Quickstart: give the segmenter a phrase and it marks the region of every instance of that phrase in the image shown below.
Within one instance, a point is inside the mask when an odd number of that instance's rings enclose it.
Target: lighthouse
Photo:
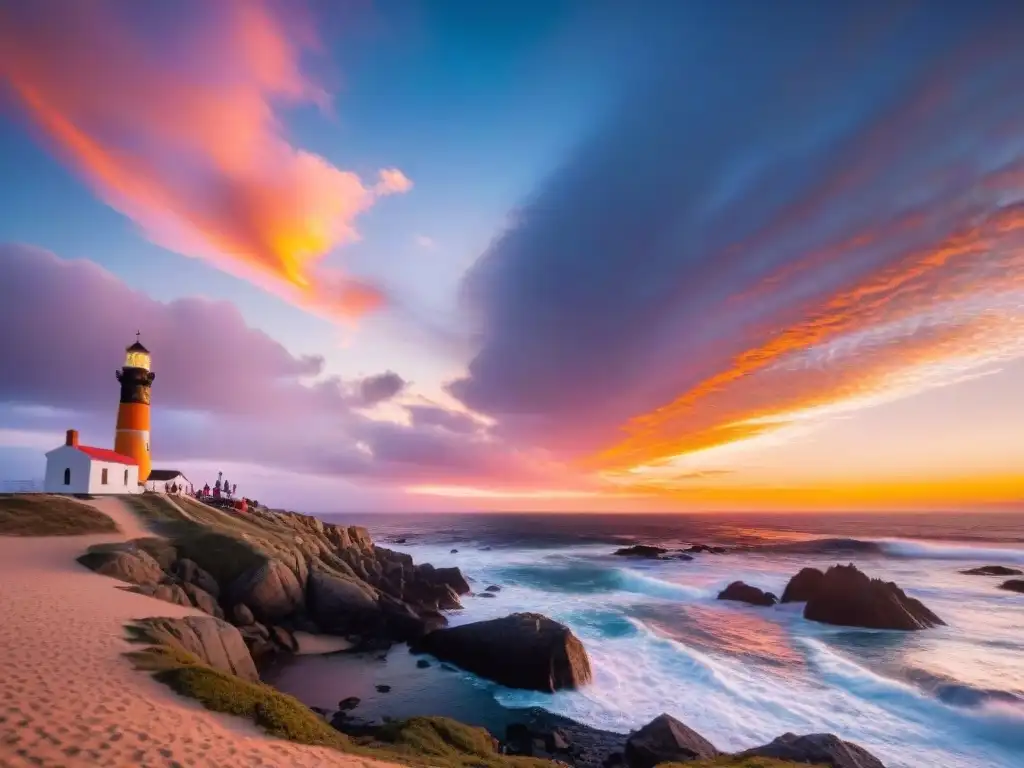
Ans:
[[[136,342],[126,348],[125,365],[115,373],[120,385],[120,399],[117,418],[114,449],[116,453],[135,459],[138,463],[138,483],[145,483],[151,471],[150,436],[150,394],[155,375],[151,370],[150,352],[141,344],[138,332]]]

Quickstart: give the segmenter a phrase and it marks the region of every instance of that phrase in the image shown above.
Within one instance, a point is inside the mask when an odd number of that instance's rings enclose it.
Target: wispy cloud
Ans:
[[[383,196],[408,192],[413,183],[397,168],[383,168],[368,186],[357,175],[289,142],[278,112],[280,107],[306,103],[328,108],[329,95],[303,71],[303,55],[316,51],[317,39],[300,3],[288,4],[287,11],[262,0],[227,0],[215,3],[177,2],[172,13],[157,4],[138,4],[129,15],[121,3],[63,3],[42,0],[33,3],[7,4],[0,10],[0,71],[23,110],[53,148],[106,202],[132,219],[158,244],[187,255],[206,258],[228,272],[254,281],[294,303],[332,318],[352,318],[380,306],[386,299],[383,290],[322,266],[319,261],[333,249],[358,238],[355,219]]]
[[[429,236],[421,234],[417,234],[414,238],[415,244],[421,248],[429,250],[433,250],[436,246],[435,241]]]

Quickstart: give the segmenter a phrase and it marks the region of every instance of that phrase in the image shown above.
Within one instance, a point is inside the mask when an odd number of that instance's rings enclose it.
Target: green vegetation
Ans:
[[[0,498],[0,535],[13,536],[69,536],[118,532],[117,527],[111,518],[88,505],[68,497],[48,494],[2,494]]]

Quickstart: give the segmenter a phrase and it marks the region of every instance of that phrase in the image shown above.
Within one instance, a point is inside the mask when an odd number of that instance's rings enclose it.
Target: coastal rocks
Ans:
[[[686,561],[693,560],[692,556],[680,551],[673,551],[660,547],[648,545],[631,545],[633,546],[618,549],[612,554],[616,556],[642,559],[665,560],[669,559]]]
[[[612,555],[623,557],[630,557],[652,559],[658,559],[663,555],[667,554],[669,550],[657,546],[641,545],[634,545],[629,547],[621,548],[615,551]]]
[[[713,546],[702,544],[696,544],[698,545],[693,545],[687,548],[686,552],[695,553],[722,554],[728,553],[727,552],[726,548],[718,546]]]
[[[449,586],[457,595],[463,595],[471,592],[470,585],[458,567],[451,567],[447,568],[431,568],[433,575],[431,581]]]
[[[276,559],[268,559],[258,566],[247,571],[237,578],[228,591],[234,601],[246,604],[257,619],[266,623],[273,623],[281,620],[293,613],[303,604],[303,590],[294,572],[280,561]]]
[[[476,594],[476,596],[482,598],[489,598],[494,599],[497,595],[492,592],[488,592],[484,591],[486,592]]]
[[[628,768],[651,768],[661,763],[717,758],[721,753],[708,740],[678,720],[666,714],[662,714],[626,739],[625,758]]]
[[[174,584],[163,583],[157,585],[149,584],[136,586],[130,590],[165,602],[186,607],[194,607],[188,596],[184,591],[181,586]]]
[[[501,586],[495,585],[491,585],[487,587],[483,590],[487,593],[497,593],[501,591]]]
[[[231,608],[231,621],[237,626],[244,627],[255,623],[255,618],[251,610],[243,603],[238,603]]]
[[[425,659],[419,659],[416,664],[417,668],[422,669],[429,668],[431,665],[429,661]]]
[[[799,736],[787,732],[766,745],[741,752],[739,757],[764,757],[836,768],[886,768],[883,764],[866,750],[855,744],[844,741],[832,734],[814,734]]]
[[[807,619],[833,625],[912,631],[945,624],[942,620],[921,602],[908,596],[894,583],[870,578],[852,565],[832,566],[825,574],[818,588],[807,602],[803,615]]]
[[[371,587],[360,581],[333,575],[318,571],[314,571],[309,575],[307,608],[310,618],[327,632],[358,632],[366,625],[371,625],[375,632],[383,618],[377,598]]]
[[[91,548],[77,559],[80,564],[100,574],[137,585],[156,585],[166,577],[159,564],[153,557],[143,550],[135,548],[130,542],[125,544],[105,545]]]
[[[987,565],[959,572],[965,575],[1004,576],[1024,575],[1024,571],[1000,565]]]
[[[718,600],[736,601],[747,603],[751,605],[769,607],[775,605],[777,598],[774,594],[765,592],[758,588],[748,585],[741,581],[731,582],[723,591],[718,594]]]
[[[173,562],[169,569],[170,573],[185,583],[192,584],[215,597],[219,597],[220,588],[215,578],[189,558],[182,558]]]
[[[344,712],[350,711],[358,707],[361,702],[361,699],[357,697],[348,697],[338,702],[338,710]]]
[[[174,546],[164,539],[153,537],[145,537],[147,538],[134,539],[129,542],[129,544],[149,554],[159,565],[163,570],[168,571],[171,567],[174,561],[178,559],[178,552]]]
[[[252,657],[238,629],[224,621],[210,616],[190,616],[182,618],[156,618],[143,620],[137,623],[148,641],[171,646],[187,651],[215,669],[232,674],[252,682],[258,681],[258,674]]]
[[[817,568],[804,567],[788,583],[783,593],[781,603],[800,602],[807,602],[819,589],[825,574]]]
[[[192,605],[208,614],[220,618],[224,618],[223,612],[214,596],[203,589],[192,583],[184,583],[179,587],[187,596]]]
[[[1000,585],[999,589],[1013,592],[1024,593],[1024,580],[1020,579],[1012,579],[1006,581]]]
[[[575,688],[590,682],[592,676],[589,659],[581,642],[567,627],[539,614],[519,613],[502,618],[474,623],[429,633],[412,645],[412,651],[429,653],[440,659],[452,662],[473,673],[510,687],[551,692],[566,688]]]

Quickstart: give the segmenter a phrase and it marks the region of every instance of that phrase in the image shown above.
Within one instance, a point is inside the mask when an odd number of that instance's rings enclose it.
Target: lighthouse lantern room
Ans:
[[[120,385],[120,399],[116,425],[114,450],[119,454],[130,457],[138,463],[138,483],[146,483],[151,470],[150,429],[150,394],[155,375],[151,370],[150,352],[142,345],[137,332],[136,342],[126,348],[125,365],[115,373]]]

